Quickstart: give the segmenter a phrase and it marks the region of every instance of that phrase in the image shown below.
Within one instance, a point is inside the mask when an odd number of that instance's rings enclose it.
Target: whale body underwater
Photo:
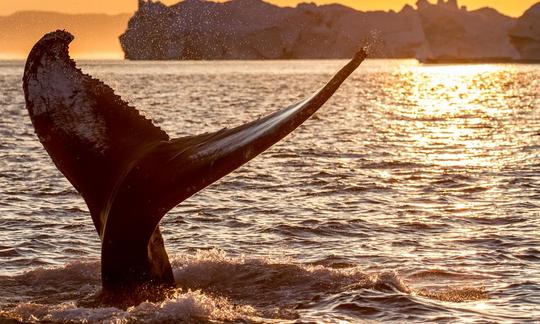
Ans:
[[[23,78],[23,86],[27,109],[37,136],[56,166],[82,196],[88,207],[96,230],[101,240],[101,265],[102,291],[105,296],[126,296],[151,287],[158,288],[175,286],[174,277],[159,226],[160,221],[167,212],[183,201],[246,163],[285,137],[316,112],[333,94],[366,57],[365,51],[361,50],[322,88],[304,100],[267,116],[237,127],[204,134],[173,139],[121,99],[108,85],[83,73],[69,57],[68,46],[74,38],[69,32],[57,30],[42,37],[33,47],[26,62]]]

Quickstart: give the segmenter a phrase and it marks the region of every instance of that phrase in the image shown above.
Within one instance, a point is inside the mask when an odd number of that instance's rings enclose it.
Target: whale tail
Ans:
[[[172,285],[174,281],[158,223],[166,213],[184,200],[238,168],[282,139],[315,113],[334,93],[348,76],[356,69],[366,56],[363,49],[321,89],[308,98],[265,117],[234,128],[199,135],[173,139],[117,96],[111,88],[81,71],[69,57],[68,46],[74,37],[64,30],[46,34],[33,48],[26,63],[23,79],[23,85],[27,108],[38,137],[58,168],[83,197],[89,208],[93,222],[102,241],[102,277],[104,290],[111,291],[148,283]]]

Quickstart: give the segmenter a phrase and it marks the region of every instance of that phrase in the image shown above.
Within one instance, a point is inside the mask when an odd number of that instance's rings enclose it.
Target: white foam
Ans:
[[[150,315],[152,320],[167,321],[186,320],[194,318],[203,318],[217,320],[233,321],[242,318],[249,318],[255,316],[256,312],[254,308],[248,305],[238,306],[231,304],[227,298],[212,296],[205,294],[200,291],[191,291],[183,292],[179,289],[173,296],[160,303],[154,303],[146,302],[127,310],[138,318],[144,317]]]
[[[94,309],[77,307],[74,302],[69,302],[54,306],[48,305],[29,303],[24,303],[19,305],[12,311],[6,314],[17,320],[25,322],[45,321],[62,322],[75,322],[84,323],[93,322],[116,323],[126,323],[129,319],[129,313],[115,308],[98,308]]]
[[[204,285],[213,281],[217,278],[247,270],[265,275],[274,272],[283,280],[290,276],[290,282],[295,282],[300,276],[306,284],[324,282],[327,286],[342,287],[351,286],[378,289],[392,289],[405,293],[410,293],[411,289],[396,271],[389,271],[373,273],[367,273],[359,266],[339,269],[326,267],[321,265],[314,265],[294,264],[290,259],[278,260],[267,258],[251,258],[241,255],[236,257],[228,256],[223,250],[214,249],[210,250],[201,250],[191,255],[185,254],[175,256],[172,261],[176,282],[188,282],[192,284]],[[235,280],[233,277],[229,277],[229,281]],[[246,286],[250,285],[246,281]]]
[[[76,261],[70,262],[61,267],[41,267],[25,272],[21,277],[30,282],[36,284],[47,282],[74,280],[95,281],[100,279],[99,269],[100,265],[99,260],[95,260],[88,261]]]
[[[294,305],[311,297],[360,289],[389,290],[411,294],[411,290],[396,271],[367,273],[359,267],[339,269],[317,266],[297,264],[287,259],[276,260],[272,259],[227,255],[223,250],[210,250],[198,251],[194,254],[179,254],[171,259],[176,280],[181,287],[171,291],[166,299],[160,302],[145,302],[125,310],[113,307],[91,308],[77,306],[77,302],[99,291],[99,262],[95,260],[91,262],[77,262],[71,263],[62,268],[48,269],[39,269],[20,275],[20,285],[33,287],[35,299],[24,299],[11,311],[0,311],[0,315],[26,322],[32,321],[125,323],[130,322],[161,322],[165,321],[180,322],[203,320],[218,321],[252,321],[282,319],[294,319],[296,315]],[[71,295],[47,298],[41,291],[49,288],[57,285],[60,289],[73,290]],[[89,282],[94,284],[92,290],[85,286]]]
[[[201,318],[220,321],[232,321],[242,319],[256,319],[256,310],[250,306],[239,306],[231,304],[226,298],[210,296],[199,291],[191,291],[183,292],[179,289],[169,298],[160,303],[144,302],[137,306],[124,310],[113,307],[95,308],[78,307],[73,301],[56,305],[47,305],[35,303],[21,303],[11,311],[5,312],[0,312],[0,314],[24,322],[46,321],[59,322],[69,322],[86,323],[90,322],[113,323],[125,323],[133,321],[149,321],[153,322],[172,321],[186,321]]]

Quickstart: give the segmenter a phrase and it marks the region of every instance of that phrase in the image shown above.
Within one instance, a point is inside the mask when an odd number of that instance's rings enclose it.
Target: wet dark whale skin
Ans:
[[[45,35],[32,49],[26,63],[23,79],[23,86],[27,108],[37,135],[57,167],[83,197],[89,208],[93,222],[102,242],[102,283],[104,292],[123,294],[145,287],[174,286],[174,278],[159,227],[160,220],[166,213],[184,200],[238,168],[289,134],[317,111],[367,56],[363,49],[320,90],[310,97],[296,104],[265,117],[231,129],[224,129],[218,132],[173,139],[117,96],[112,89],[100,81],[82,73],[69,57],[68,46],[74,37],[66,31],[57,31]]]

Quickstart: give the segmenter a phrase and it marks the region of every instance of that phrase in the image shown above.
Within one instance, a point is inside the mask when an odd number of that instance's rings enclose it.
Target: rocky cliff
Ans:
[[[128,29],[120,38],[127,59],[276,59],[299,58],[343,58],[352,56],[360,46],[370,43],[376,44],[378,52],[391,57],[412,57],[423,44],[424,36],[418,16],[413,8],[407,7],[400,12],[362,12],[340,5],[317,6],[313,4],[301,4],[294,8],[282,8],[257,0],[234,0],[223,3],[216,3],[208,1],[187,0],[172,6],[166,6],[159,2],[145,1],[141,0],[137,11],[128,24]]]
[[[425,0],[417,1],[418,12],[424,33],[427,51],[418,55],[418,59],[429,61],[499,61],[519,59],[519,54],[511,43],[508,35],[510,30],[515,25],[515,19],[501,14],[492,8],[485,8],[469,12],[466,7],[458,7],[457,0],[450,0],[446,2],[439,0],[437,5],[431,5]]]
[[[516,24],[510,31],[510,39],[513,44],[520,53],[520,57],[524,60],[540,61],[540,2],[535,5],[528,10],[527,10],[523,16],[519,18]]]
[[[523,44],[521,29],[516,29],[516,19],[505,16],[492,9],[486,8],[469,12],[465,7],[458,7],[457,0],[439,0],[437,4],[432,4],[425,0],[418,0],[416,9],[407,5],[400,12],[388,11],[364,12],[336,4],[330,5],[300,4],[296,7],[280,7],[258,0],[234,0],[220,3],[198,0],[186,0],[171,6],[149,0],[139,0],[139,7],[129,22],[128,28],[120,38],[121,44],[127,59],[143,60],[148,59],[171,60],[194,59],[281,59],[304,58],[344,58],[352,56],[359,47],[367,45],[372,48],[372,57],[416,57],[426,61],[449,60],[518,60],[526,53],[534,53],[537,38],[527,34],[526,38],[536,40],[520,49],[517,44]],[[534,24],[538,19],[534,18],[522,19]],[[511,29],[517,37],[511,40],[509,36]]]

